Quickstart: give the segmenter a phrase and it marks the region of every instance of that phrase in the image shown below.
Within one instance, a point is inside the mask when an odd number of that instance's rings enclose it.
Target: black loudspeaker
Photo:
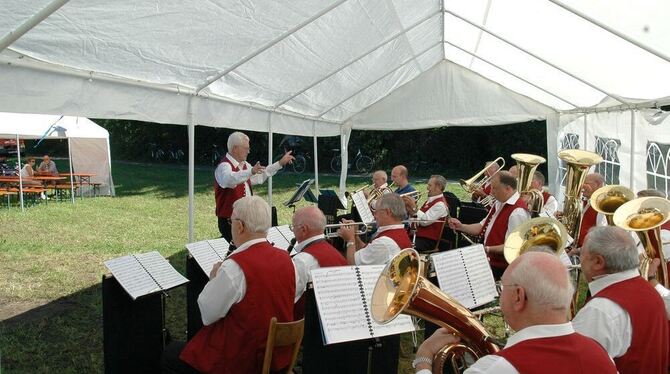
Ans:
[[[201,315],[197,301],[199,295],[202,291],[209,280],[208,275],[204,273],[193,257],[187,254],[186,263],[186,276],[189,280],[186,286],[187,288],[187,340],[190,340],[203,326]]]
[[[303,341],[303,348],[302,371],[305,374],[336,374],[343,373],[366,374],[368,362],[369,344],[367,340],[348,342],[328,345],[324,345],[320,319],[313,290],[310,286],[304,293],[305,301],[305,327]]]
[[[163,293],[157,293],[141,297],[135,300],[131,298],[114,277],[102,276],[103,337],[104,363],[105,373],[161,373],[160,363],[165,340],[164,331]]]

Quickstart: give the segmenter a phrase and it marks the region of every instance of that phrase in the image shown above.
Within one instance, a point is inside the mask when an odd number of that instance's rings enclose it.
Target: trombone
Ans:
[[[459,183],[464,190],[468,193],[471,194],[481,189],[492,180],[493,176],[505,167],[505,161],[503,157],[498,157],[493,161],[472,177],[466,180],[460,179]],[[495,197],[489,196],[483,198],[478,202],[488,207],[492,205],[495,201]],[[498,169],[492,175],[486,175],[487,170],[494,164],[498,164]]]
[[[348,226],[356,226],[355,235],[363,235],[367,233],[369,228],[370,228],[369,224],[362,222],[352,222],[354,223],[349,223],[329,224],[325,226],[325,234],[324,232],[326,238],[335,238],[339,237],[337,232],[341,227]]]

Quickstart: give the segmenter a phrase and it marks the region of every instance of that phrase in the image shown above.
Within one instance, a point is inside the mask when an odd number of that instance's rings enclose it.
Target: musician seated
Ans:
[[[499,352],[482,357],[466,370],[465,373],[585,373],[616,373],[615,365],[601,346],[595,341],[576,332],[568,320],[568,316],[573,290],[573,286],[566,268],[555,255],[535,252],[527,252],[513,261],[502,276],[502,288],[500,296],[500,304],[505,320],[516,333],[509,338],[504,348]],[[456,343],[460,340],[442,327],[422,343],[418,350],[413,365],[418,373],[425,374],[431,373],[433,356],[445,345]]]
[[[449,210],[446,200],[443,195],[447,181],[442,175],[432,175],[427,184],[428,199],[419,210],[416,209],[416,202],[413,198],[405,200],[406,206],[410,215],[414,216],[417,221],[416,237],[414,242],[414,246],[419,252],[434,250],[439,242],[444,224],[444,220],[449,216]]]
[[[373,212],[378,226],[377,236],[366,245],[355,233],[355,228],[353,225],[341,227],[338,231],[338,235],[346,242],[346,252],[347,262],[351,265],[371,265],[384,264],[402,249],[413,247],[402,222],[403,217],[406,215],[405,205],[402,198],[396,194],[386,194],[378,199],[377,209]],[[354,222],[345,220],[344,223],[352,223]]]
[[[499,169],[500,165],[496,162],[488,161],[485,165],[487,168],[485,173],[487,178],[487,182],[480,188],[473,192],[471,198],[473,202],[478,202],[482,199],[491,194],[491,178]]]
[[[517,226],[530,218],[526,205],[516,190],[517,180],[509,172],[501,171],[492,178],[492,195],[496,198],[496,202],[486,217],[481,222],[472,224],[462,224],[457,218],[450,218],[448,224],[451,229],[461,231],[467,234],[477,236],[483,236],[484,249],[488,256],[495,280],[500,278],[507,265],[503,252],[504,243],[506,238]]]
[[[408,171],[406,167],[402,165],[398,165],[393,168],[391,173],[391,177],[393,182],[398,188],[393,192],[400,195],[416,191],[416,189],[409,183],[408,176]]]
[[[575,330],[594,339],[601,344],[614,360],[620,373],[665,373],[668,367],[669,339],[668,323],[664,302],[650,284],[640,277],[638,253],[634,242],[629,233],[620,228],[612,226],[595,227],[588,233],[580,255],[581,269],[589,285],[589,289],[593,296],[577,314],[572,321]]]
[[[297,276],[295,300],[296,300],[296,319],[302,318],[304,311],[304,302],[302,296],[306,289],[307,283],[311,282],[311,270],[322,267],[341,266],[346,266],[347,262],[340,252],[335,249],[325,238],[324,232],[326,224],[326,218],[321,210],[315,206],[309,206],[297,210],[293,216],[292,221],[292,229],[296,239],[296,244],[294,249],[297,253],[293,258]]]
[[[290,257],[286,251],[274,247],[267,242],[266,233],[271,225],[271,211],[269,205],[258,196],[246,196],[234,202],[231,219],[233,241],[238,244],[237,250],[225,260],[214,265],[210,273],[210,279],[199,296],[198,301],[204,326],[188,343],[173,343],[166,348],[163,357],[163,372],[184,373],[200,372],[207,373],[243,373],[260,372],[271,318],[276,317],[279,322],[288,322],[293,320],[296,279],[296,271]],[[291,358],[290,347],[276,349],[273,355],[272,370],[279,370],[289,365]]]
[[[549,215],[551,218],[558,210],[558,202],[556,198],[544,189],[545,183],[545,177],[540,171],[536,171],[533,176],[531,183],[531,189],[537,190],[541,192],[543,196],[544,205],[543,206],[542,212]]]
[[[383,194],[389,193],[392,191],[388,187],[387,181],[388,177],[386,172],[383,170],[378,170],[373,173],[372,178],[372,190],[381,190]],[[374,200],[370,201],[370,209],[374,211],[376,208],[376,204],[377,202],[375,198]],[[370,192],[364,189],[364,194],[366,198],[370,198]]]

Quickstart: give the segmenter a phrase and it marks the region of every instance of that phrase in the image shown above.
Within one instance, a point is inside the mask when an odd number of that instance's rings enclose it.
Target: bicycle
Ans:
[[[290,165],[294,173],[301,174],[307,169],[308,160],[311,160],[311,156],[307,152],[303,152],[299,153],[292,153],[295,158]],[[283,156],[285,152],[274,157],[274,162],[279,161]],[[287,166],[282,169],[283,170],[287,170]]]
[[[151,159],[155,161],[159,161],[159,162],[165,158],[165,152],[161,149],[160,149],[156,143],[150,143],[149,142]]]
[[[184,152],[180,149],[174,146],[175,145],[170,145],[169,153],[170,159],[175,161],[179,163],[184,156]]]
[[[213,150],[212,149],[211,161],[212,165],[216,165],[219,163],[221,159],[221,155],[218,150],[218,145],[216,144],[212,144]]]
[[[374,166],[371,158],[363,154],[359,147],[353,161],[354,162],[348,164],[348,170],[353,165],[358,173],[363,174],[367,174],[371,172]],[[330,165],[333,172],[338,173],[341,171],[341,158],[340,149],[333,149],[334,155],[331,159]]]

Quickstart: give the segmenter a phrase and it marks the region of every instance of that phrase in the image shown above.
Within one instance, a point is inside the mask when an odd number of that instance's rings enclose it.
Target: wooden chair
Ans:
[[[293,346],[292,355],[290,363],[285,373],[291,373],[295,364],[302,340],[304,332],[304,318],[298,321],[282,323],[278,323],[276,317],[273,317],[270,323],[266,345],[262,371],[262,374],[268,374],[270,371],[274,347],[278,347]]]

